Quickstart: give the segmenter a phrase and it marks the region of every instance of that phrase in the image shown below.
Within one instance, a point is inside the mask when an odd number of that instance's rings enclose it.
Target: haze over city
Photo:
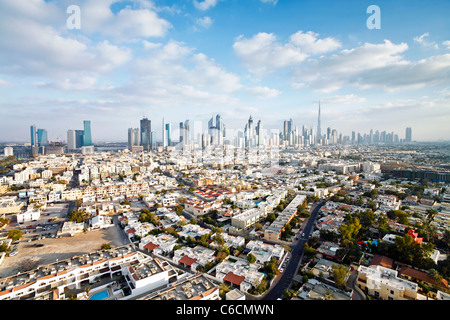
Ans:
[[[48,131],[48,140],[66,140],[66,130],[79,128],[83,120],[91,120],[93,141],[126,141],[128,128],[137,127],[143,115],[152,120],[152,129],[160,135],[162,118],[176,126],[180,121],[207,121],[214,114],[220,114],[228,128],[243,130],[249,116],[263,121],[265,128],[282,130],[283,122],[292,118],[297,126],[315,127],[317,123],[317,100],[322,104],[322,130],[330,127],[349,136],[352,131],[368,133],[370,129],[398,133],[403,137],[406,127],[413,127],[415,140],[424,141],[446,140],[449,135],[450,23],[446,14],[450,8],[447,1],[435,1],[431,3],[396,1],[376,1],[381,13],[380,30],[367,27],[369,1],[286,1],[268,0],[234,1],[223,0],[191,1],[69,1],[1,1],[0,13],[0,95],[1,111],[0,141],[29,142],[29,127],[33,124]],[[74,12],[67,9],[74,4],[79,8],[79,28],[69,28]]]

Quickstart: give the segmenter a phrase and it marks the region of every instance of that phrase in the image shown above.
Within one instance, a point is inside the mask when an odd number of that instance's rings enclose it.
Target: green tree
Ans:
[[[255,263],[256,262],[256,258],[253,254],[249,253],[247,256],[247,260],[251,263]]]
[[[343,288],[345,288],[346,284],[346,279],[348,271],[347,267],[343,266],[345,265],[337,264],[333,264],[332,267],[332,272],[335,283],[342,289]]]
[[[346,216],[346,223],[341,224],[339,228],[339,233],[340,231],[342,245],[345,247],[349,247],[353,242],[355,237],[359,232],[361,228],[360,220],[356,217],[355,217],[350,214]]]
[[[14,241],[18,240],[23,237],[23,232],[21,230],[15,229],[14,230],[10,230],[6,236]]]
[[[177,215],[181,215],[184,209],[182,205],[179,205],[175,207],[175,208]]]

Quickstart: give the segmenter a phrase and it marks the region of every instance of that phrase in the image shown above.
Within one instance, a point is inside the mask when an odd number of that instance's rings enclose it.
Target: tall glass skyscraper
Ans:
[[[151,149],[151,122],[148,118],[144,117],[144,118],[140,120],[140,145],[143,146],[143,147],[145,151],[150,151]]]
[[[38,129],[37,132],[37,144],[40,148],[42,146],[46,146],[48,145],[47,132],[45,129]]]
[[[36,127],[35,125],[31,125],[30,128],[31,144],[32,147],[37,146],[37,134]]]
[[[90,120],[84,120],[84,129],[83,142],[83,146],[91,146],[92,144],[91,129],[91,125]]]
[[[407,142],[411,142],[412,140],[412,131],[411,127],[407,127],[406,130],[405,137],[405,141]]]

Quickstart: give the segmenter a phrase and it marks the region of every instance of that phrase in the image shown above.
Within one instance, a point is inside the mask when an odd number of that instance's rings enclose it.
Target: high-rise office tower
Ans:
[[[291,133],[293,129],[293,121],[291,118],[290,120],[286,120],[284,121],[283,132],[283,140],[288,141],[289,141],[291,134]]]
[[[77,146],[76,145],[76,130],[68,130],[67,133],[67,148],[70,152],[70,150],[75,150]]]
[[[137,128],[129,128],[128,131],[128,148],[131,152],[133,148],[133,146],[137,146],[141,145],[140,142],[140,130]]]
[[[167,146],[171,146],[171,125],[170,123],[166,123],[165,126],[165,130]]]
[[[264,144],[263,129],[262,125],[262,121],[260,120],[259,119],[256,128],[256,142],[257,146],[265,145]]]
[[[37,132],[36,127],[35,125],[31,125],[30,128],[31,144],[32,147],[36,147],[37,145]]]
[[[166,128],[166,124],[164,118],[162,120],[162,144],[163,148],[167,147],[167,139]]]
[[[46,129],[38,129],[37,132],[37,145],[40,147],[49,145],[48,144],[47,133]]]
[[[179,141],[180,143],[184,143],[183,140],[184,142],[184,138],[185,132],[184,123],[182,122],[179,123],[180,136]]]
[[[407,127],[406,129],[405,136],[405,141],[407,142],[411,142],[412,140],[412,131],[411,127]]]
[[[185,129],[184,136],[184,140],[187,145],[190,141],[190,124],[189,120],[185,120],[184,125],[184,131]]]
[[[210,137],[211,144],[217,145],[218,144],[223,144],[223,139],[225,136],[225,125],[222,120],[220,115],[217,114],[215,119],[216,121],[215,125],[214,123],[214,117],[212,116],[208,122],[208,133]]]
[[[150,137],[150,146],[151,150],[155,150],[156,146],[156,132],[154,131],[152,131]]]
[[[253,120],[251,116],[250,116],[246,125],[244,129],[244,136],[245,146],[248,147],[252,147],[256,145],[256,132],[255,128],[253,124]]]
[[[144,147],[142,148],[146,151],[150,151],[151,149],[151,122],[148,118],[144,117],[144,118],[140,120],[140,145]]]
[[[183,144],[184,145],[188,144],[190,141],[189,121],[190,120],[186,120],[184,123],[182,122],[179,123],[180,137],[179,142]]]
[[[81,148],[84,144],[83,145],[84,134],[84,130],[75,130],[76,144],[76,148]]]
[[[91,124],[90,120],[84,120],[84,129],[83,142],[83,146],[92,146],[91,126]]]

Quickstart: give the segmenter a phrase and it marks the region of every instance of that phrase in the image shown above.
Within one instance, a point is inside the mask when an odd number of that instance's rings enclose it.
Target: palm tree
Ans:
[[[91,287],[90,289],[90,287],[86,287],[85,289],[86,297],[88,297],[90,292]]]

